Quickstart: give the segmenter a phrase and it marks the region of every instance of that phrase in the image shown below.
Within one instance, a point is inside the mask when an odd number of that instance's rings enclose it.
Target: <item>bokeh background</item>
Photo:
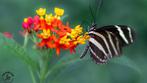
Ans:
[[[88,53],[86,58],[90,59],[88,60],[83,60],[82,62],[73,64],[66,67],[62,69],[62,70],[58,75],[53,78],[55,80],[54,83],[110,83],[147,83],[147,36],[147,0],[103,0],[103,4],[102,5],[98,16],[97,17],[97,22],[98,26],[110,25],[115,24],[122,24],[127,25],[133,28],[136,32],[136,38],[135,43],[123,49],[124,52],[122,57],[115,58],[110,61],[106,64],[100,65],[95,65],[89,57]],[[11,32],[14,36],[15,40],[22,44],[23,40],[24,39],[20,36],[19,31],[22,30],[21,25],[23,18],[30,16],[32,16],[35,14],[35,10],[41,7],[43,7],[47,8],[47,10],[53,11],[54,6],[55,7],[60,7],[65,9],[65,13],[67,17],[64,21],[69,21],[71,25],[75,26],[73,25],[79,24],[83,21],[87,21],[83,23],[84,28],[87,29],[87,26],[91,24],[91,17],[89,9],[89,1],[91,6],[94,8],[95,4],[94,5],[94,0],[0,0],[0,32]],[[13,83],[32,83],[32,81],[30,75],[26,66],[22,61],[15,57],[7,50],[0,48],[0,74],[4,73],[4,72],[9,71],[13,73],[14,74],[14,78]],[[81,53],[85,46],[83,45],[78,48],[79,53],[80,51]],[[1,74],[0,76],[0,83],[4,83],[1,80],[2,80]]]

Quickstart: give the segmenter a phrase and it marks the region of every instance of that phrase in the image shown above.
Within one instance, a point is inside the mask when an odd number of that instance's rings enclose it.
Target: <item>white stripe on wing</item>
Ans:
[[[129,43],[124,34],[122,30],[120,29],[122,28],[116,25],[115,26],[117,29],[119,33],[119,34],[126,43],[126,44],[130,44]]]
[[[129,27],[127,28],[129,32],[129,36],[132,44],[133,41],[132,34],[131,33],[131,29]]]
[[[108,32],[106,31],[108,35],[109,40],[114,51],[117,56],[118,54],[118,53],[114,44],[115,43],[118,41],[114,42],[112,40],[111,34],[114,35],[110,32]]]
[[[97,55],[96,54],[92,49],[90,46],[89,49],[93,56],[94,55],[99,61],[104,62],[106,62],[106,59],[103,60]]]
[[[90,38],[89,41],[90,42],[93,44],[100,50],[104,53],[104,55],[108,57],[108,55],[101,44],[93,38]]]
[[[110,48],[107,41],[106,42],[106,38],[101,34],[97,32],[91,31],[90,30],[89,34],[94,34],[99,37],[102,38],[102,39],[104,42],[108,50],[109,54],[109,55],[113,55],[112,54],[110,50]],[[112,56],[110,56],[110,57],[111,57]]]

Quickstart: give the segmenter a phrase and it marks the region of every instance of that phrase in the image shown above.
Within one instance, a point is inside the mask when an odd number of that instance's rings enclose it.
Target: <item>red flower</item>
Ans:
[[[51,25],[54,27],[58,27],[58,29],[61,24],[62,26],[62,21],[58,19],[54,18],[51,22]]]
[[[34,16],[34,28],[32,28],[36,31],[38,31],[40,26],[40,21],[39,16],[35,15],[37,16]]]
[[[25,18],[23,24],[22,22],[22,27],[25,29],[33,28],[31,27],[33,23],[33,18],[31,17],[27,17],[29,18]]]
[[[42,38],[41,42],[39,43],[38,44],[39,47],[44,47],[51,48],[55,48],[55,43],[54,42],[56,41],[56,37],[53,35],[47,38],[48,39],[42,39],[44,38],[40,35],[37,36],[40,38]]]
[[[8,38],[13,38],[13,35],[9,32],[4,32],[3,35]]]

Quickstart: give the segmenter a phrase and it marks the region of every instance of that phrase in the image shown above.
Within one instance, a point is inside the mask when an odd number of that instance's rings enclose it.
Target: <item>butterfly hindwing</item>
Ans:
[[[111,25],[109,26],[105,26],[100,28],[96,28],[96,27],[90,30],[89,33],[90,37],[89,42],[89,49],[91,56],[96,62],[97,63],[104,63],[109,59],[115,56],[119,56],[122,52],[122,48],[125,46],[130,44],[133,43],[134,39],[134,33],[132,29],[126,26],[122,25]]]

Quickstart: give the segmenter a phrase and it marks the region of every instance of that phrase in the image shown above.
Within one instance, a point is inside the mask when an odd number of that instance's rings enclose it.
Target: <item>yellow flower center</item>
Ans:
[[[37,15],[42,16],[46,14],[46,9],[44,8],[38,8],[40,9],[36,10]]]
[[[62,16],[64,13],[64,9],[58,8],[56,7],[54,10],[55,14],[58,16]]]
[[[78,25],[73,29],[72,30],[70,35],[72,39],[78,38],[76,37],[81,34],[82,34],[82,32],[83,28],[79,25]]]
[[[87,31],[84,35],[83,32],[83,28],[79,25],[78,25],[73,29],[72,29],[71,33],[66,34],[71,38],[71,42],[72,40],[75,45],[80,44],[85,44],[86,43],[86,39],[87,40],[91,37],[87,34],[89,33]],[[83,35],[82,36],[82,34],[83,34]]]
[[[46,39],[49,38],[51,34],[50,35],[50,30],[49,29],[45,30],[47,29],[43,29],[43,32],[41,34],[45,40]]]
[[[24,22],[27,22],[29,20],[26,18],[24,18]]]
[[[54,18],[52,14],[46,14],[45,17],[46,22],[49,24],[51,23],[51,22]]]
[[[62,44],[64,44],[69,45],[69,41],[72,40],[66,36],[68,35],[65,36],[61,38],[59,43]]]

